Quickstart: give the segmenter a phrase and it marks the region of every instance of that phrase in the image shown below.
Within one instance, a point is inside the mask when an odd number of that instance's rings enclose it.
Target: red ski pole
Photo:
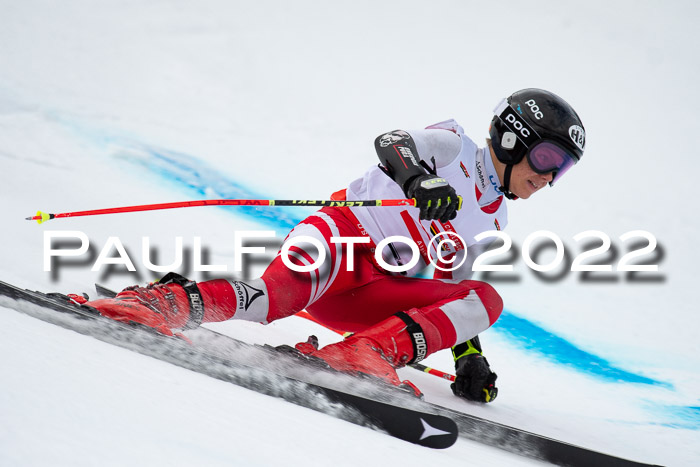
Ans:
[[[415,206],[415,199],[355,200],[351,201],[345,200],[275,200],[225,199],[200,200],[129,206],[72,212],[56,213],[47,213],[39,211],[33,216],[27,217],[26,220],[35,220],[40,224],[51,219],[84,216],[90,216],[123,213],[205,206],[313,206],[361,207],[400,206]]]
[[[409,365],[413,368],[447,380],[454,382],[455,380],[455,376],[449,373],[444,372],[418,363],[414,363]]]

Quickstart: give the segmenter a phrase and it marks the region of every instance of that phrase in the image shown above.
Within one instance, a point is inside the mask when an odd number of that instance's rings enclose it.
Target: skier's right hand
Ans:
[[[454,188],[443,178],[433,174],[426,174],[415,177],[407,182],[406,193],[407,197],[416,199],[416,205],[420,210],[420,220],[430,220],[437,219],[444,223],[455,218],[459,209],[461,208],[462,198],[458,196]]]

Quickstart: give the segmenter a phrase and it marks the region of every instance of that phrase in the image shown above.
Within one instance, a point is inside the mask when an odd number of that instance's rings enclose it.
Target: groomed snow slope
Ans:
[[[588,134],[586,157],[556,188],[510,204],[508,232],[515,243],[514,273],[489,277],[503,297],[508,311],[481,339],[502,390],[496,403],[483,407],[455,399],[443,381],[408,369],[401,372],[422,388],[430,401],[615,454],[662,465],[695,465],[700,459],[700,349],[695,298],[697,211],[693,206],[698,118],[691,99],[699,76],[697,23],[700,9],[694,2],[589,2],[566,6],[559,2],[368,2],[336,3],[304,1],[224,2],[42,1],[0,2],[0,212],[2,216],[0,279],[34,289],[89,292],[94,281],[116,289],[157,277],[142,266],[142,238],[149,237],[160,265],[173,261],[176,236],[191,250],[196,237],[201,237],[209,264],[229,265],[226,273],[190,273],[192,279],[233,275],[233,231],[274,229],[280,239],[305,210],[255,211],[207,208],[59,220],[38,226],[22,219],[39,210],[57,212],[211,197],[326,198],[376,162],[371,142],[379,132],[396,128],[416,128],[454,117],[477,142],[486,137],[492,109],[500,98],[522,87],[543,87],[562,95],[580,112]],[[311,462],[382,465],[460,464],[527,465],[533,462],[462,440],[446,451],[432,451],[137,355],[0,308],[3,337],[0,341],[0,465],[307,465]],[[527,235],[547,229],[561,237],[571,258],[583,251],[573,236],[592,228],[609,234],[616,254],[602,259],[613,266],[631,246],[618,238],[629,230],[648,230],[659,240],[656,251],[642,259],[659,265],[659,272],[631,276],[617,272],[590,277],[564,270],[538,276],[518,256]],[[338,338],[308,322],[295,318],[265,326],[234,321],[211,326],[250,342],[293,343],[315,332],[325,344]],[[44,231],[82,231],[91,239],[91,253],[43,271]],[[118,236],[138,269],[134,274],[119,268],[90,271],[98,254],[110,237]],[[436,368],[451,369],[450,352],[441,352],[427,359]],[[263,260],[246,275],[259,275]]]

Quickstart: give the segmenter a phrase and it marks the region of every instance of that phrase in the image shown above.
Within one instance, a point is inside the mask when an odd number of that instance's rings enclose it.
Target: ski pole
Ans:
[[[416,200],[410,199],[351,200],[287,200],[216,199],[212,200],[200,200],[140,205],[61,213],[47,213],[39,211],[33,216],[27,217],[26,220],[35,220],[40,224],[52,219],[85,216],[90,216],[134,212],[206,206],[312,206],[358,207],[403,206],[415,206]]]
[[[415,369],[447,380],[454,382],[455,380],[455,376],[449,373],[444,372],[418,363],[415,363],[408,365]]]
[[[448,373],[417,363],[407,365],[417,370],[451,381],[455,381],[455,376],[449,373]],[[305,311],[300,311],[294,315],[301,317],[318,324],[340,335],[346,336],[351,333],[349,333],[333,328],[322,323]]]

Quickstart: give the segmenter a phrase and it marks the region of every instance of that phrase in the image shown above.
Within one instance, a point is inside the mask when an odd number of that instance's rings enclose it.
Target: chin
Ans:
[[[519,193],[514,192],[515,195],[520,199],[528,199],[534,192],[525,191],[522,195]]]

